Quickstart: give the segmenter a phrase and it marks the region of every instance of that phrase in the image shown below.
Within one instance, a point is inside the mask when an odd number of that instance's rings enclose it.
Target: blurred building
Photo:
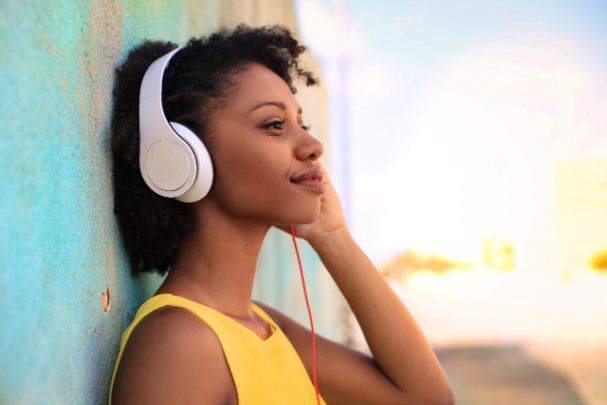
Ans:
[[[588,268],[593,257],[607,248],[607,157],[580,157],[557,161],[554,166],[555,196],[554,229],[559,248],[560,259],[559,269],[565,274]]]

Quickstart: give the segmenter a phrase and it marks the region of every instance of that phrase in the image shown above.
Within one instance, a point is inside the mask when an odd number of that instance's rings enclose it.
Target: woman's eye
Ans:
[[[273,121],[263,125],[263,128],[272,131],[281,131],[284,129],[285,121],[283,120],[275,120]],[[309,132],[311,128],[311,127],[302,123],[300,126],[304,131]]]
[[[264,125],[264,128],[276,130],[280,130],[283,129],[284,121],[280,120],[276,120]]]

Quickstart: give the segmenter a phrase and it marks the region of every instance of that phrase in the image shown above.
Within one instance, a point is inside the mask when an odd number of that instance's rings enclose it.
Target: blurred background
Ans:
[[[298,0],[297,9],[303,37],[321,62],[329,91],[332,177],[343,197],[355,236],[415,315],[448,370],[461,404],[607,404],[607,3],[600,1],[424,1]],[[353,340],[361,339],[353,328]]]
[[[113,214],[111,160],[108,146],[114,69],[144,38],[182,43],[225,26],[283,23],[299,35],[312,51],[304,62],[320,74],[323,86],[296,93],[312,130],[328,147],[324,159],[342,199],[353,234],[420,323],[445,368],[461,405],[607,405],[607,25],[607,2],[600,0],[473,1],[253,0],[0,0],[0,171],[3,177],[0,211],[0,404],[105,404],[120,336],[141,303],[154,293],[162,279],[154,274],[132,278]],[[291,239],[279,232],[270,232],[260,256],[254,296],[308,324]],[[359,329],[314,252],[304,244],[300,245],[318,332],[366,351]]]

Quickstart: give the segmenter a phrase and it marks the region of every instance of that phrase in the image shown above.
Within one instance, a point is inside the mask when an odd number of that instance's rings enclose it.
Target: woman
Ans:
[[[143,76],[153,62],[175,49],[175,44],[148,42],[131,52],[125,63],[117,70],[112,135],[114,162],[115,209],[134,274],[146,271],[169,272],[156,295],[142,306],[135,320],[124,335],[112,382],[110,401],[116,404],[315,404],[317,400],[311,380],[312,369],[310,332],[273,308],[252,304],[251,295],[257,260],[264,236],[273,225],[285,230],[294,225],[295,235],[308,241],[320,257],[358,319],[374,357],[370,357],[318,336],[316,344],[318,387],[326,404],[452,404],[453,396],[443,370],[414,320],[354,241],[347,228],[337,196],[319,162],[324,147],[308,131],[294,94],[293,79],[303,79],[307,85],[317,84],[313,74],[301,68],[298,59],[304,48],[282,27],[252,28],[241,26],[232,31],[221,31],[206,38],[193,40],[169,57],[162,81],[162,106],[167,119],[187,127],[200,137],[211,155],[214,175],[208,195],[190,204],[157,195],[140,175],[139,92]]]

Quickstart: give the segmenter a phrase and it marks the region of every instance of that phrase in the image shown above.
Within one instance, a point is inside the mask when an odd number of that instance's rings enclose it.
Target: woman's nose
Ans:
[[[303,130],[301,131],[304,132],[303,137],[300,141],[296,149],[296,155],[297,159],[302,160],[310,160],[317,161],[323,153],[324,150],[323,145],[320,141],[305,131]]]

